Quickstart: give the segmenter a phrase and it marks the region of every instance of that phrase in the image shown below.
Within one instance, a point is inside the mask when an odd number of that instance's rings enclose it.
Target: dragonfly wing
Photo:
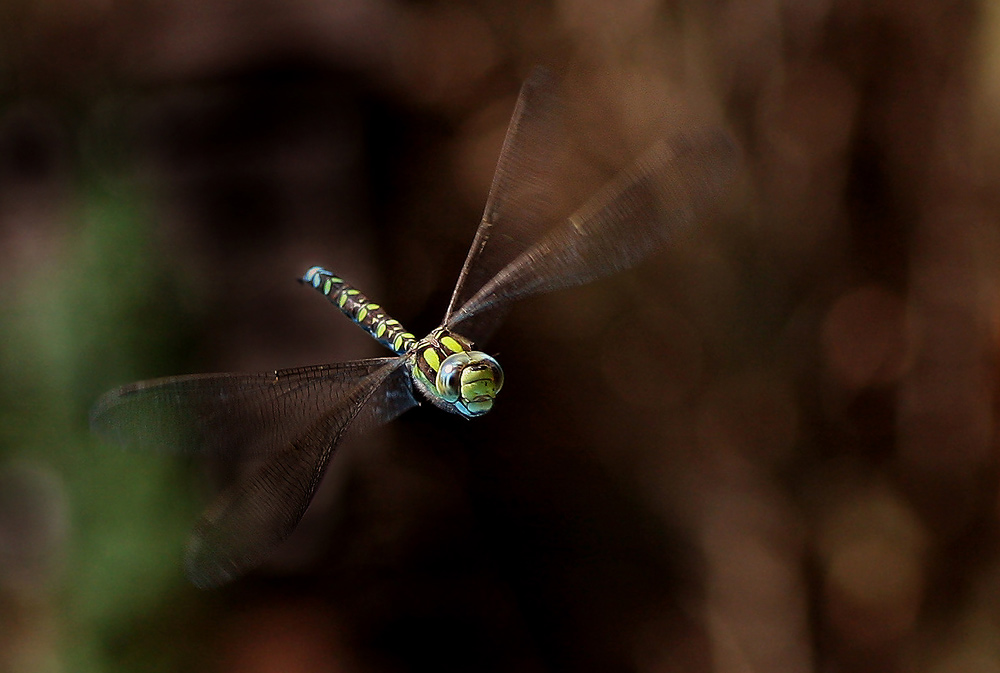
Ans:
[[[526,249],[544,223],[552,219],[556,207],[552,200],[555,191],[555,166],[561,148],[556,141],[564,136],[559,132],[562,116],[557,81],[553,74],[542,68],[536,68],[522,86],[503,144],[482,219],[451,298],[445,322],[493,277]]]
[[[246,374],[237,373],[205,374],[164,378],[136,383],[108,392],[97,401],[90,414],[91,429],[105,440],[127,448],[198,454],[224,458],[239,458],[266,455],[285,449],[308,427],[332,408],[362,380],[392,363],[397,358],[377,358],[367,360]],[[385,401],[387,414],[398,413],[391,397]]]
[[[446,324],[475,340],[480,316],[503,310],[512,301],[530,295],[585,283],[633,266],[646,256],[674,241],[710,206],[734,173],[737,162],[737,150],[728,134],[719,128],[672,136],[655,143],[637,160],[610,181],[573,214],[545,233],[484,285],[459,309],[452,313]]]
[[[270,456],[246,479],[236,483],[222,494],[202,516],[194,531],[187,553],[186,566],[189,577],[196,586],[205,588],[221,585],[257,566],[297,525],[312,499],[335,449],[349,430],[353,434],[390,419],[417,404],[412,395],[409,374],[400,359],[389,359],[388,364],[363,378],[341,396],[337,404],[304,430],[284,449]]]

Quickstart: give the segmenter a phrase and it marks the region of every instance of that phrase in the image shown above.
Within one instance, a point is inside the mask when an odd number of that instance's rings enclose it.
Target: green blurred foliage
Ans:
[[[73,195],[67,234],[55,254],[18,279],[2,308],[0,339],[7,345],[0,352],[0,464],[22,462],[54,474],[65,491],[66,512],[52,512],[52,516],[69,516],[69,533],[61,548],[52,550],[59,557],[39,593],[52,596],[59,669],[86,672],[121,670],[179,670],[190,650],[174,647],[162,633],[184,631],[190,640],[193,600],[179,567],[180,549],[195,512],[190,472],[173,456],[131,454],[100,443],[88,433],[87,410],[102,390],[176,361],[186,321],[178,318],[179,305],[161,257],[151,254],[151,226],[146,200],[139,194],[92,183]]]

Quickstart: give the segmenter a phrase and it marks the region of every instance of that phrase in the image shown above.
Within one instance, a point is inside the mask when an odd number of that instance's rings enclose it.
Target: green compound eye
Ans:
[[[503,372],[496,360],[487,354],[477,351],[452,354],[442,362],[435,381],[435,386],[441,398],[453,404],[460,413],[467,416],[477,416],[485,413],[492,408],[494,398],[503,385]]]
[[[439,394],[447,401],[453,403],[458,399],[460,393],[462,368],[470,362],[470,353],[463,352],[449,356],[440,364],[437,375],[435,384]]]

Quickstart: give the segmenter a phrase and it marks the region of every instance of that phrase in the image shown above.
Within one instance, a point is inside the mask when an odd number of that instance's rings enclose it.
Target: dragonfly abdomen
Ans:
[[[373,302],[364,294],[330,271],[318,266],[310,268],[300,281],[310,284],[319,291],[346,316],[361,327],[380,343],[400,355],[408,351],[417,341],[414,335],[406,331],[400,323],[386,314],[379,304]]]

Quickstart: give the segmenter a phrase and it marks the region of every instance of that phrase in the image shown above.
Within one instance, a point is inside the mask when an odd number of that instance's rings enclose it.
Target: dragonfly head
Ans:
[[[498,362],[491,356],[479,351],[468,351],[453,354],[443,360],[436,376],[435,386],[439,395],[454,407],[457,412],[467,417],[476,417],[486,413],[492,408],[496,395],[503,386],[503,372]]]

